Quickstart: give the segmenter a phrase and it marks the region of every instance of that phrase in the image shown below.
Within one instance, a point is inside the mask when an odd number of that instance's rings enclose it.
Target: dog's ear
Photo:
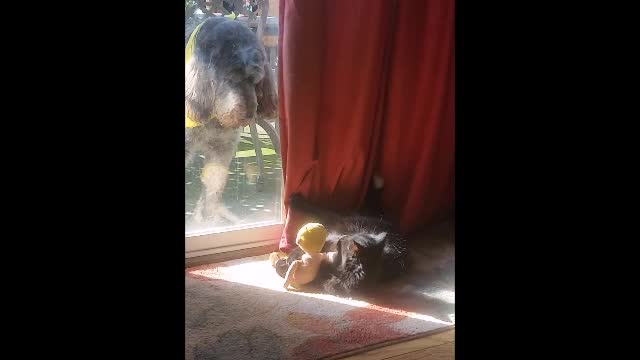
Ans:
[[[215,78],[213,70],[201,61],[195,53],[191,60],[185,66],[185,112],[187,116],[194,120],[199,122],[207,120],[212,112],[214,107],[214,86]]]
[[[275,117],[278,111],[278,104],[277,91],[274,80],[274,77],[269,63],[264,65],[264,77],[260,82],[256,84],[257,110],[257,114],[261,117],[268,118]]]
[[[218,25],[232,20],[214,17],[204,21],[195,36],[194,43],[190,60],[185,63],[185,112],[188,117],[198,122],[204,121],[208,120],[214,110],[215,88],[216,75],[210,63],[211,58],[217,58],[221,48],[217,40],[218,35],[216,29]]]

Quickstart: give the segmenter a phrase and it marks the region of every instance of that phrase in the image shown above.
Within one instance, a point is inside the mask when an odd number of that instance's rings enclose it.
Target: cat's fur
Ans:
[[[405,238],[397,233],[393,232],[392,225],[380,218],[356,215],[340,214],[317,207],[308,202],[299,194],[295,194],[290,197],[289,205],[292,210],[304,213],[309,222],[320,222],[328,229],[329,233],[323,252],[334,251],[338,253],[333,263],[323,263],[314,284],[323,288],[325,292],[338,295],[349,295],[370,290],[379,284],[392,279],[406,272],[407,268],[407,248]],[[278,272],[282,277],[289,264],[302,256],[303,252],[300,248],[295,248],[289,255],[287,259],[283,259],[275,266]]]

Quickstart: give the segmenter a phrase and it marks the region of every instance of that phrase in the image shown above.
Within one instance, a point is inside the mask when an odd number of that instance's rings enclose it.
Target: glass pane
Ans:
[[[217,128],[210,124],[189,127],[185,124],[185,211],[186,235],[223,231],[250,226],[258,226],[282,222],[282,168],[280,155],[278,117],[266,118],[258,116],[248,125],[226,126],[219,122]],[[247,25],[255,35],[259,32],[263,34],[261,41],[264,48],[264,61],[260,60],[271,72],[274,85],[277,89],[277,70],[278,0],[262,1],[211,1],[185,1],[185,47],[195,27],[208,18],[224,16]],[[226,81],[224,76],[220,76],[218,70],[215,81]],[[227,93],[217,91],[216,96],[223,98]]]

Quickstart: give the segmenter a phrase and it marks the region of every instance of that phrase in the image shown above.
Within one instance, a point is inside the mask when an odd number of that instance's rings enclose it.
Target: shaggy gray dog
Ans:
[[[185,65],[185,114],[192,122],[193,126],[185,126],[185,166],[190,166],[196,154],[204,157],[204,164],[201,177],[202,191],[192,217],[196,222],[209,221],[218,221],[221,217],[234,222],[238,220],[221,204],[221,196],[225,186],[230,163],[236,151],[241,128],[248,125],[258,117],[270,118],[277,114],[277,97],[272,75],[263,46],[249,27],[240,22],[220,17],[212,17],[204,21],[195,35],[193,53],[190,59]]]

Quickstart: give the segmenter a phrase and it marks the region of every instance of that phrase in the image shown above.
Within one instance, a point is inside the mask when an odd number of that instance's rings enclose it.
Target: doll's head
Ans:
[[[327,237],[327,231],[325,227],[321,224],[317,223],[308,223],[301,227],[297,234],[296,240],[296,244],[303,250],[308,254],[317,253],[321,252]]]

